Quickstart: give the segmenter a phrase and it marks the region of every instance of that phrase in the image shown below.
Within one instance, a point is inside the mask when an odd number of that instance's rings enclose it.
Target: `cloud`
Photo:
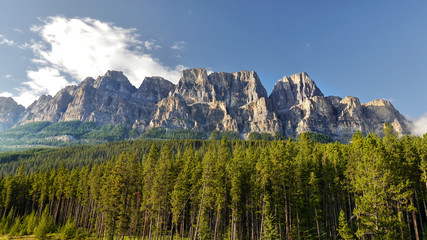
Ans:
[[[24,31],[18,28],[15,28],[14,30],[15,32],[24,33]]]
[[[41,95],[45,94],[54,95],[60,90],[65,87],[76,83],[70,82],[66,80],[64,76],[62,76],[59,70],[52,68],[48,67],[44,67],[36,70],[27,71],[27,76],[29,80],[22,83],[22,87],[15,89],[20,93],[14,97],[17,102],[25,106],[29,105],[36,99]]]
[[[145,41],[144,44],[145,48],[149,51],[151,51],[153,49],[157,49],[161,48],[161,46],[154,43],[156,42],[153,40],[149,41]]]
[[[15,46],[15,42],[12,40],[7,39],[5,36],[1,35],[0,36],[0,45],[2,45]]]
[[[11,74],[7,74],[6,76],[5,74],[5,78],[9,79],[13,76]]]
[[[17,89],[19,93],[15,98],[17,102],[27,106],[41,94],[55,95],[58,90],[67,85],[77,83],[90,76],[95,78],[109,70],[123,71],[133,85],[138,87],[146,76],[160,76],[175,83],[179,80],[182,70],[186,68],[181,65],[173,67],[167,66],[147,52],[162,47],[156,44],[154,40],[145,41],[141,40],[139,35],[135,33],[136,29],[119,27],[111,23],[89,18],[67,18],[60,16],[56,16],[41,20],[43,24],[31,26],[30,30],[39,36],[40,40],[22,44],[17,46],[22,49],[30,49],[34,54],[34,58],[30,60],[36,67],[26,72],[30,81],[25,82],[21,88]],[[66,81],[65,75],[71,76],[75,81]],[[0,42],[6,42],[4,37],[0,35]]]
[[[427,133],[427,113],[423,113],[425,114],[423,115],[417,119],[416,118],[413,122],[413,126],[412,133],[417,136],[422,136]]]
[[[110,69],[123,71],[128,77],[133,84],[138,86],[146,76],[161,76],[174,82],[179,80],[183,66],[177,66],[173,68],[166,66],[151,55],[139,50],[142,46],[151,48],[156,46],[153,41],[148,41],[144,42],[138,39],[139,35],[135,34],[136,29],[129,29],[115,26],[114,24],[105,22],[90,18],[77,18],[69,19],[62,17],[51,17],[44,21],[45,24],[40,26],[34,26],[30,29],[40,35],[43,41],[33,45],[33,50],[38,57],[36,60],[46,61],[51,66],[71,75],[79,81],[89,76],[95,77],[104,73]]]
[[[14,95],[12,93],[8,92],[0,92],[0,97],[11,97]]]
[[[171,49],[176,50],[182,50],[184,49],[185,41],[177,41],[179,42],[174,42],[174,43],[171,48]]]

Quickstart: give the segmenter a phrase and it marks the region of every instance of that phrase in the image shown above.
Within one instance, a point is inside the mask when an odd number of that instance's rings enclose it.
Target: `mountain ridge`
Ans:
[[[0,129],[4,130],[13,126],[39,121],[59,122],[76,120],[96,122],[102,124],[119,124],[136,129],[141,133],[152,128],[163,127],[175,129],[185,129],[209,132],[214,131],[235,131],[246,137],[251,132],[281,133],[288,137],[294,137],[303,132],[314,132],[330,135],[334,140],[347,141],[357,130],[367,135],[370,131],[381,135],[384,123],[390,123],[401,134],[410,133],[411,123],[400,114],[389,101],[378,99],[362,104],[358,98],[350,96],[343,98],[335,96],[325,96],[306,72],[283,77],[277,81],[269,96],[255,71],[240,71],[232,73],[218,72],[208,74],[205,68],[185,69],[176,85],[160,77],[147,77],[137,89],[122,72],[110,70],[96,79],[89,77],[76,86],[68,86],[58,92],[55,96],[43,95],[27,108],[19,105],[12,99],[0,98]]]

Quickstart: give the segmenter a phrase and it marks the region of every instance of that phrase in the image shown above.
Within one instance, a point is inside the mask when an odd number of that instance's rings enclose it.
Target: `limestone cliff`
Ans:
[[[51,122],[76,120],[85,121],[92,121],[104,124],[121,124],[130,127],[134,125],[147,125],[151,117],[153,109],[156,103],[167,96],[169,92],[174,86],[172,83],[159,77],[147,78],[138,89],[133,86],[122,72],[113,71],[109,71],[103,76],[101,76],[96,79],[91,78],[87,78],[77,86],[68,86],[57,93],[54,97],[48,96],[42,96],[25,110],[25,117],[21,120],[21,124],[37,121],[53,121]]]
[[[346,141],[358,130],[365,134],[371,132],[382,134],[384,123],[390,123],[401,134],[409,133],[410,123],[392,105],[389,101],[377,100],[363,104],[355,97],[348,96],[343,99],[335,96],[325,97],[307,73],[301,73],[279,79],[269,97],[258,76],[254,71],[241,71],[233,73],[215,72],[208,74],[205,68],[183,70],[180,81],[175,85],[160,77],[147,77],[137,89],[122,72],[109,71],[104,75],[97,78],[88,78],[76,86],[68,86],[57,93],[54,97],[43,95],[26,109],[16,104],[12,99],[0,98],[0,129],[9,128],[18,122],[22,124],[37,121],[49,121],[54,122],[76,120],[97,122],[101,124],[121,124],[131,128],[136,128],[141,132],[157,127],[177,128],[209,132],[217,130],[238,132],[244,136],[251,132],[281,133],[288,137],[294,137],[303,132],[308,131],[326,134],[337,140]]]
[[[270,98],[282,124],[283,128],[283,133],[287,136],[294,136],[308,131],[326,134],[337,140],[344,141],[348,140],[357,130],[365,134],[372,132],[381,135],[383,132],[384,123],[389,123],[401,134],[410,133],[410,122],[405,119],[392,105],[389,101],[381,100],[375,100],[365,104],[361,104],[359,98],[348,96],[343,99],[333,96],[325,97],[306,73],[302,73],[280,79],[276,84]]]
[[[25,110],[25,108],[21,105],[17,104],[12,98],[0,97],[0,131],[8,129],[12,127],[19,119],[22,115]]]
[[[244,71],[232,73],[213,73],[208,75],[206,69],[188,69],[183,71],[181,78],[169,97],[160,101],[156,108],[155,113],[149,127],[157,127],[180,128],[197,130],[201,130],[209,132],[214,130],[235,131],[244,134],[254,131],[261,132],[259,131],[272,133],[280,131],[280,123],[272,109],[265,89],[262,85],[256,73],[252,71]]]

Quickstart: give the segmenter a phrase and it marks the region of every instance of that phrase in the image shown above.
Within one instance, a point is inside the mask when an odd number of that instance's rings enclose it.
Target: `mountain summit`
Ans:
[[[48,121],[55,122],[75,120],[96,122],[102,124],[121,124],[130,128],[135,128],[141,133],[151,128],[162,127],[177,129],[185,129],[209,132],[214,130],[225,131],[234,131],[246,136],[251,132],[281,133],[288,137],[294,137],[303,132],[315,132],[328,135],[337,140],[347,141],[357,130],[365,134],[371,132],[382,134],[384,123],[390,123],[401,134],[410,133],[410,123],[393,106],[389,101],[379,99],[363,104],[355,97],[348,96],[343,99],[335,96],[325,97],[307,73],[300,73],[278,80],[269,97],[258,76],[255,71],[241,71],[233,73],[215,72],[208,74],[205,68],[183,70],[180,81],[175,85],[160,77],[150,77],[145,79],[139,88],[134,87],[122,72],[110,71],[96,79],[87,78],[77,86],[68,86],[57,93],[54,97],[43,95],[26,109],[9,98],[0,98],[0,125],[1,129],[36,121]]]

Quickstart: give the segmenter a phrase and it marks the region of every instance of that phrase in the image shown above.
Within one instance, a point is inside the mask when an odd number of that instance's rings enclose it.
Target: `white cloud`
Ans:
[[[89,18],[77,18],[69,19],[62,17],[51,17],[46,20],[42,26],[34,26],[30,29],[40,35],[43,42],[33,44],[33,49],[37,56],[37,61],[45,61],[52,67],[69,74],[80,81],[89,76],[95,77],[103,74],[110,69],[123,71],[134,85],[138,86],[146,76],[161,76],[174,82],[178,82],[183,66],[179,66],[172,68],[164,65],[157,59],[150,55],[137,49],[142,46],[151,48],[157,46],[151,41],[143,42],[138,39],[138,35],[134,33],[136,29],[129,29],[118,27],[111,23],[102,22],[98,20]]]
[[[63,74],[69,74],[77,83],[90,76],[95,78],[109,70],[123,71],[133,85],[138,87],[146,76],[160,76],[175,83],[179,80],[182,71],[185,67],[181,65],[173,67],[167,66],[147,52],[153,49],[162,48],[154,40],[146,41],[140,40],[134,29],[124,28],[116,26],[112,23],[104,22],[90,18],[68,18],[57,16],[42,20],[42,24],[32,26],[30,30],[40,36],[41,40],[17,45],[20,49],[30,49],[36,56],[30,61],[36,65],[35,70],[26,71],[29,81],[25,82],[21,88],[17,89],[19,93],[15,100],[23,105],[27,106],[41,94],[55,95],[58,90],[72,82],[66,80]],[[5,44],[11,44],[4,39],[0,34],[0,43]]]
[[[7,74],[6,76],[5,74],[5,78],[9,79],[13,76],[11,74]]]
[[[24,33],[24,31],[18,28],[15,28],[14,30],[15,32]]]
[[[174,43],[171,48],[171,49],[178,50],[182,50],[184,49],[185,41],[177,41],[179,42],[174,42]]]
[[[154,43],[156,42],[153,40],[149,41],[145,41],[144,44],[145,48],[149,51],[151,51],[153,49],[157,49],[161,48],[161,46]]]
[[[15,42],[12,40],[7,39],[5,36],[1,35],[0,36],[0,45],[4,45],[13,46],[15,45]]]
[[[67,81],[63,75],[56,69],[48,67],[43,67],[45,68],[40,68],[34,71],[27,71],[27,77],[30,79],[27,81],[22,83],[24,86],[16,89],[19,93],[18,95],[14,97],[17,102],[25,106],[29,105],[36,99],[41,95],[48,94],[53,96],[60,90],[66,86],[74,84],[74,83]]]
[[[0,95],[0,97],[11,97],[14,95],[12,93],[8,92],[1,92]]]
[[[425,114],[423,115],[417,119],[413,121],[413,128],[412,133],[417,136],[422,136],[427,133],[427,113],[423,113]]]

